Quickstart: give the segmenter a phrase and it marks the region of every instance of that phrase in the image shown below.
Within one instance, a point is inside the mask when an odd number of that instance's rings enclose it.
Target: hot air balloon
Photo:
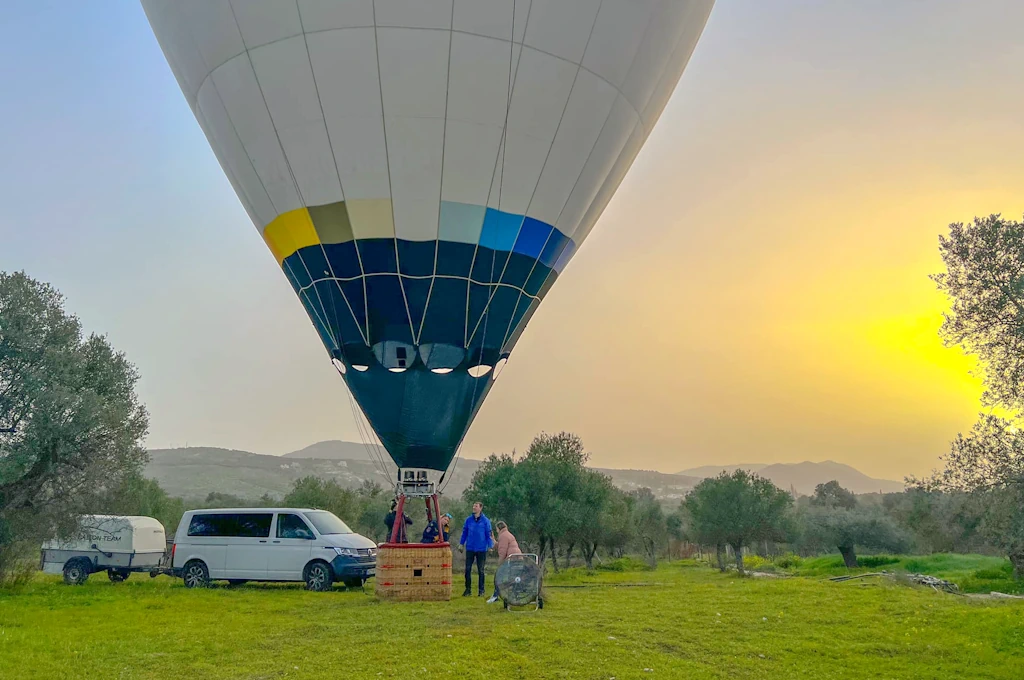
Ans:
[[[444,471],[534,312],[595,224],[661,114],[708,19],[714,0],[141,0],[149,22],[186,99],[239,198],[302,303],[333,362],[384,447],[400,471]]]

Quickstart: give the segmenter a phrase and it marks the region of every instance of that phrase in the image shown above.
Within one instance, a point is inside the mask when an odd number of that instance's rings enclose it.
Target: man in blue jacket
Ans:
[[[466,554],[465,581],[465,589],[463,596],[471,596],[472,574],[472,563],[476,561],[479,583],[478,596],[483,596],[485,591],[484,574],[484,568],[487,551],[492,548],[494,544],[490,520],[482,513],[482,503],[478,501],[472,505],[472,514],[465,520],[460,541],[460,551],[465,550]]]

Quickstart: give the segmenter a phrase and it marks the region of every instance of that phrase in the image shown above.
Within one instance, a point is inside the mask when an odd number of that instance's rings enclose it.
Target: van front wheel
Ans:
[[[334,577],[332,568],[326,562],[318,560],[310,563],[305,569],[304,578],[307,590],[319,592],[331,590],[332,588]]]
[[[209,573],[205,564],[199,560],[191,560],[184,566],[182,574],[184,584],[186,588],[196,588],[207,587],[209,584]]]

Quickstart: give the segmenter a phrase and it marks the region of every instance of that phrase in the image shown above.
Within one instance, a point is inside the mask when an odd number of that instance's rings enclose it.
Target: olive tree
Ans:
[[[946,271],[931,276],[939,288],[951,301],[940,332],[947,345],[958,346],[979,358],[985,390],[983,396],[984,405],[1006,409],[1019,421],[1024,407],[1024,223],[992,215],[969,224],[951,223],[948,235],[940,236],[940,252]],[[1001,546],[1013,563],[1016,576],[1024,576],[1024,439],[1012,421],[984,413],[968,435],[958,434],[945,458],[945,469],[926,482],[911,480],[921,486],[975,493],[985,506],[983,526],[989,539]]]
[[[720,569],[724,569],[724,547],[731,546],[735,554],[738,571],[744,573],[742,548],[756,540],[784,540],[789,533],[789,511],[793,503],[792,496],[774,485],[771,481],[740,469],[701,481],[685,498],[683,506],[690,520],[690,533],[695,542],[716,547]]]
[[[983,508],[979,530],[991,544],[1004,551],[1013,565],[1015,578],[1024,578],[1024,433],[1008,420],[992,415],[983,415],[968,435],[958,434],[951,446],[950,452],[943,457],[944,469],[926,480],[913,482],[921,488],[970,492],[980,500]]]
[[[87,508],[96,497],[141,470],[147,457],[141,443],[148,430],[148,415],[135,393],[138,372],[122,353],[115,350],[104,336],[84,335],[79,320],[64,310],[64,297],[50,285],[34,280],[25,274],[0,272],[0,573],[9,569],[19,553],[19,547],[60,531],[71,531],[77,526],[76,515]]]

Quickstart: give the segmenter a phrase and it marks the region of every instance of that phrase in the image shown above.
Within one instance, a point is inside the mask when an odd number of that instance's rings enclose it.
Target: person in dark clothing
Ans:
[[[472,564],[476,561],[478,576],[478,596],[483,596],[485,589],[484,569],[487,551],[493,547],[494,543],[490,520],[483,514],[482,503],[478,501],[473,504],[473,512],[465,521],[460,541],[460,551],[466,550],[465,589],[463,596],[470,596],[472,583]]]
[[[428,522],[421,539],[421,543],[432,543],[439,542],[438,537],[438,524],[437,520],[432,520]],[[443,532],[443,537],[440,542],[448,542],[450,534],[449,528],[451,515],[446,513],[442,515],[440,521]]]
[[[390,541],[390,537],[392,533],[397,514],[396,508],[397,504],[397,500],[393,500],[391,504],[391,511],[384,517],[384,522],[387,528],[388,534],[387,540]],[[403,511],[403,515],[404,522],[400,526],[398,540],[399,543],[408,543],[405,527],[414,523]]]

